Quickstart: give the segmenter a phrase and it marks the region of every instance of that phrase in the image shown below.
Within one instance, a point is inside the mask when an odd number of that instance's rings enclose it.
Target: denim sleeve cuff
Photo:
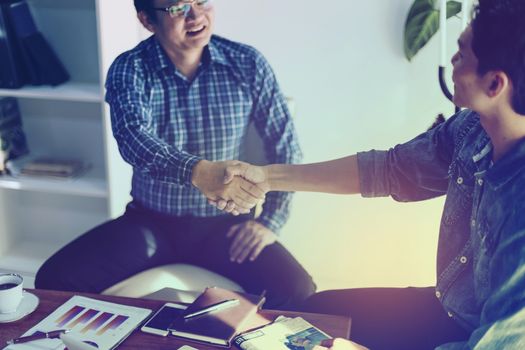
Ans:
[[[387,174],[387,163],[388,151],[379,151],[373,150],[368,152],[361,152],[357,154],[360,188],[361,195],[366,198],[373,197],[384,197],[390,195],[390,187]]]

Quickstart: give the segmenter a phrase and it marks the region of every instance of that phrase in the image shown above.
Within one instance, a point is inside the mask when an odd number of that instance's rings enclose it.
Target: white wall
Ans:
[[[229,38],[253,45],[263,52],[273,66],[285,95],[295,98],[296,124],[307,163],[335,158],[371,148],[382,149],[411,138],[428,127],[438,112],[452,113],[453,109],[441,95],[437,80],[438,40],[434,40],[409,64],[403,56],[403,29],[406,15],[412,0],[335,0],[323,3],[294,0],[229,0],[216,2],[217,13],[216,32]],[[373,286],[432,285],[435,280],[435,255],[439,220],[443,204],[442,199],[422,203],[400,204],[388,199],[363,199],[358,196],[341,196],[301,193],[296,195],[291,218],[283,231],[282,241],[313,275],[320,289]],[[449,31],[451,54],[459,29],[456,22]]]

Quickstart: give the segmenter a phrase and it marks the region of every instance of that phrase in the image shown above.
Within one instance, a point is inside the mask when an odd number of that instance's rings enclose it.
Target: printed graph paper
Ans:
[[[30,335],[40,332],[47,332],[60,329],[69,329],[76,338],[101,350],[109,350],[115,347],[145,320],[151,312],[151,310],[112,303],[79,296],[74,296],[38,324],[23,335]],[[45,339],[28,343],[9,346],[3,350],[66,350],[62,342],[56,339]]]

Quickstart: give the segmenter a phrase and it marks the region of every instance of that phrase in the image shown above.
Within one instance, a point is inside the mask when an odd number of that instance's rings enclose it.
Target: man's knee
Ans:
[[[35,288],[40,289],[63,290],[72,290],[71,286],[67,286],[67,276],[68,272],[64,271],[63,264],[58,264],[54,263],[53,258],[49,259],[41,266],[36,275],[35,282]]]
[[[289,298],[288,307],[294,309],[303,304],[305,300],[315,293],[316,289],[316,286],[312,279],[309,275],[305,273],[304,275],[296,279],[294,285],[290,286],[288,292]]]
[[[291,254],[284,246],[277,242],[266,250],[265,255],[265,259],[267,275],[265,279],[268,281],[266,288],[268,292],[266,306],[268,308],[294,309],[315,292],[316,286],[312,278],[304,268]]]
[[[304,272],[290,276],[274,286],[274,288],[268,291],[268,295],[267,308],[277,308],[290,310],[294,309],[303,304],[306,299],[316,292],[316,286],[309,274],[304,271]]]
[[[41,266],[36,275],[35,282],[36,289],[45,289],[65,291],[88,292],[98,292],[90,287],[90,280],[96,280],[96,277],[91,275],[90,271],[86,270],[82,259],[74,259],[72,253],[64,248],[51,257]]]

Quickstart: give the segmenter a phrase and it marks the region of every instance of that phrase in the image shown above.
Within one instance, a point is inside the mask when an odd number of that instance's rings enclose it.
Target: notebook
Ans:
[[[220,346],[229,347],[235,335],[259,325],[268,324],[268,320],[257,314],[257,310],[261,307],[265,300],[264,296],[259,296],[238,292],[228,290],[216,287],[207,288],[186,310],[187,315],[213,304],[230,299],[238,299],[240,303],[235,306],[187,319],[181,318],[176,319],[170,327],[171,334],[178,337],[212,344]]]

